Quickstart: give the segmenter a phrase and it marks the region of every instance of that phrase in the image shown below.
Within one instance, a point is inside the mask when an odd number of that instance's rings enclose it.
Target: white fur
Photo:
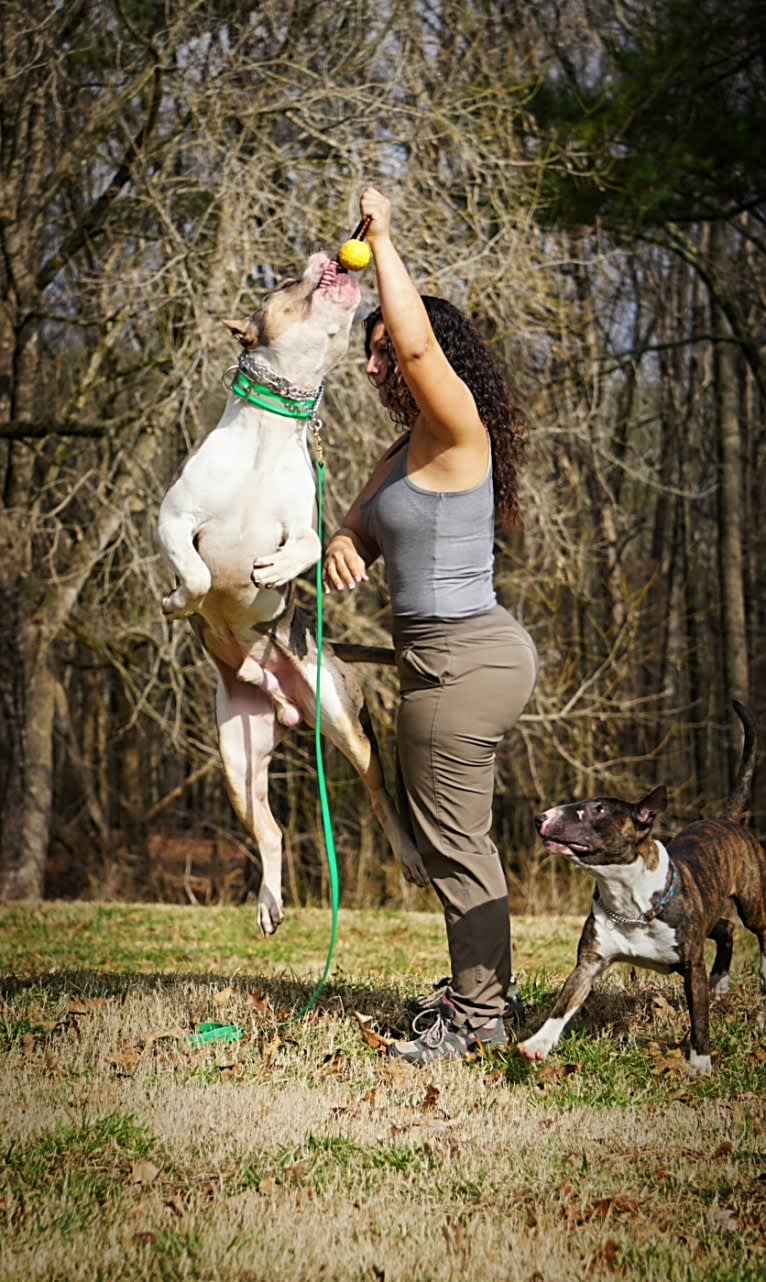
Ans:
[[[315,720],[316,657],[293,655],[260,630],[290,609],[290,582],[319,559],[321,548],[315,529],[315,484],[306,440],[307,422],[278,415],[230,394],[220,421],[188,459],[161,504],[158,529],[161,550],[180,583],[162,602],[165,618],[174,620],[197,615],[200,637],[219,670],[216,708],[221,756],[232,805],[260,852],[263,872],[258,901],[259,926],[266,935],[274,932],[282,920],[282,835],[268,805],[268,772],[271,756],[288,726]],[[295,387],[317,390],[328,371],[344,354],[360,292],[356,281],[329,273],[327,255],[313,255],[299,287],[301,307],[285,309],[282,292],[265,329],[270,345],[257,348],[256,360]],[[354,676],[329,658],[322,679],[322,727],[326,736],[346,755],[366,783],[372,807],[409,879],[427,885],[426,871],[385,790],[382,768],[358,717],[363,697]]]
[[[702,1074],[712,1073],[713,1069],[711,1055],[698,1055],[690,1045],[689,1051],[688,1062],[690,1067],[695,1073]]]
[[[546,1059],[551,1050],[557,1046],[568,1021],[568,1018],[549,1018],[536,1033],[518,1045],[518,1049],[525,1059],[536,1061],[542,1061]]]
[[[657,918],[648,923],[635,926],[625,926],[614,921],[605,910],[605,906],[615,913],[633,919],[638,918],[652,907],[652,895],[662,893],[667,885],[670,862],[667,850],[660,841],[654,841],[659,856],[657,868],[649,870],[641,856],[628,865],[587,865],[587,870],[595,877],[599,890],[599,899],[594,900],[593,909],[599,949],[604,957],[636,958],[651,968],[667,969],[679,961],[675,930]]]

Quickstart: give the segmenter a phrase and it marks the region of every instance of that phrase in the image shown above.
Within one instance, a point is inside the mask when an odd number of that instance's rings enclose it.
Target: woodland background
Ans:
[[[225,793],[215,745],[212,672],[187,625],[166,625],[158,604],[170,582],[153,540],[158,503],[180,460],[221,413],[223,373],[237,356],[221,320],[250,313],[263,293],[322,245],[334,251],[356,223],[360,188],[372,181],[393,197],[398,245],[419,286],[464,306],[494,347],[526,401],[531,427],[523,538],[497,539],[499,595],[535,636],[543,664],[537,694],[498,758],[497,831],[513,890],[528,912],[568,886],[539,868],[532,818],[540,806],[598,789],[636,797],[659,780],[670,785],[672,824],[715,809],[732,781],[742,741],[730,699],[747,702],[766,735],[766,606],[761,588],[766,536],[763,522],[766,244],[766,12],[758,0],[411,0],[268,0],[256,5],[227,0],[7,0],[0,10],[0,700],[0,897],[59,895],[232,898],[245,893],[251,856]],[[393,431],[365,385],[359,326],[345,362],[330,378],[324,405],[328,526],[333,526]],[[272,770],[272,802],[287,835],[286,890],[292,902],[312,902],[322,890],[323,866],[312,735],[291,734]],[[326,754],[345,905],[410,903],[345,761]],[[328,606],[327,634],[338,640],[387,642],[385,586],[378,572],[371,588]],[[361,668],[384,753],[391,760],[395,689],[389,669]],[[751,820],[766,826],[766,770],[758,772]],[[366,308],[374,302],[374,272],[362,276]]]

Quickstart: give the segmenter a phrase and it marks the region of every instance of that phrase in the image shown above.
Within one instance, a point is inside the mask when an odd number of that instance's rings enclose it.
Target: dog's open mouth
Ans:
[[[347,274],[336,259],[329,258],[323,268],[317,287],[321,289],[329,288],[339,283]]]
[[[328,257],[323,265],[315,290],[322,295],[327,294],[332,299],[351,305],[358,303],[360,296],[359,284],[354,274],[346,271],[340,264],[337,259]]]
[[[560,854],[569,855],[577,859],[587,857],[593,853],[592,848],[585,844],[573,841],[567,841],[561,838],[543,836],[542,840],[547,854]]]

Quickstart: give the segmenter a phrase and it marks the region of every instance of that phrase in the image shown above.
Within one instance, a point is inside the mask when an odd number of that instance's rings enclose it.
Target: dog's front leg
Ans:
[[[302,530],[288,531],[285,540],[274,553],[254,560],[251,576],[254,586],[261,588],[279,588],[290,582],[318,561],[321,555],[321,542],[316,532],[310,527]]]
[[[162,599],[162,611],[168,619],[180,619],[193,615],[211,588],[211,574],[206,564],[199,555],[194,544],[195,528],[194,521],[187,511],[179,510],[173,486],[164,499],[160,509],[158,536],[162,552],[180,581],[174,591]]]
[[[684,988],[691,1022],[689,1055],[688,1060],[690,1068],[696,1073],[702,1074],[712,1072],[712,1061],[710,1051],[709,1005],[709,987],[703,956],[701,952],[683,971]]]
[[[531,1061],[543,1061],[557,1045],[566,1026],[581,1007],[590,993],[594,982],[610,966],[610,960],[583,949],[581,940],[577,965],[566,981],[548,1018],[536,1034],[517,1045],[522,1056]]]

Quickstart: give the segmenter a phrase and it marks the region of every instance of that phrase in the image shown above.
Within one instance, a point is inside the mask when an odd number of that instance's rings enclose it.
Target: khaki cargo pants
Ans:
[[[537,674],[537,653],[531,637],[506,610],[499,606],[487,614],[457,621],[396,621],[394,633],[401,693],[397,733],[399,760],[415,840],[444,911],[452,974],[450,997],[457,1009],[456,1023],[476,1029],[501,1013],[511,975],[511,939],[507,884],[498,852],[490,836],[496,749],[503,735],[515,725],[533,690]]]

